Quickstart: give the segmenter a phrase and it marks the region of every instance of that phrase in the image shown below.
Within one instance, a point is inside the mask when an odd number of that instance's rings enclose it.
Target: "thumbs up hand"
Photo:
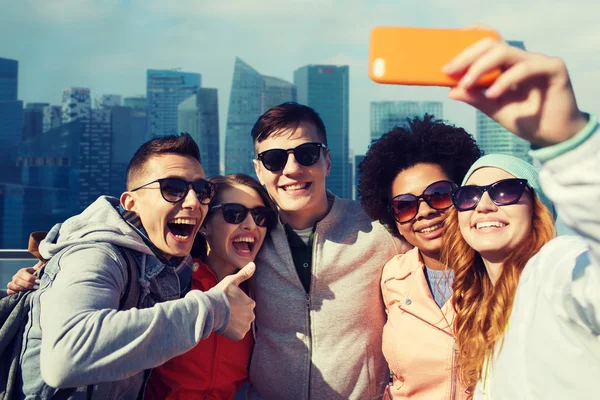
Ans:
[[[256,267],[254,262],[250,262],[234,275],[227,276],[215,286],[224,292],[230,304],[230,320],[226,329],[223,333],[224,336],[232,340],[241,340],[249,330],[254,319],[254,312],[255,302],[244,293],[239,287],[240,284],[250,278],[254,273]]]

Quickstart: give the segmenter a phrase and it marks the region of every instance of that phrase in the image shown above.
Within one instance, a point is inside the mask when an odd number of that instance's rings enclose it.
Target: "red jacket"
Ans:
[[[152,371],[146,389],[144,399],[149,400],[158,400],[169,399],[173,400],[194,399],[232,399],[237,391],[248,378],[248,367],[253,345],[253,339],[251,331],[240,341],[235,342],[213,332],[207,339],[201,341],[191,350],[166,362]],[[196,259],[200,266],[192,275],[192,289],[206,291],[213,287],[217,284],[217,278],[207,265]]]

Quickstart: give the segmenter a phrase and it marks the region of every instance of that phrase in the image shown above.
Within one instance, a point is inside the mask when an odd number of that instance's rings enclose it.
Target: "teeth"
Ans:
[[[419,231],[421,233],[427,233],[432,232],[438,229],[443,225],[439,224],[438,224],[433,226],[425,228]]]
[[[175,218],[168,222],[170,223],[177,224],[196,225],[196,221],[198,221],[194,218]]]
[[[480,222],[476,224],[476,229],[479,229],[491,227],[501,228],[507,225],[503,223],[498,221],[486,221],[484,222]]]
[[[287,190],[299,190],[304,188],[308,185],[306,184],[293,184],[295,185],[290,185],[284,186],[284,189]]]
[[[233,242],[241,242],[254,243],[255,241],[256,240],[252,237],[240,237],[233,239]]]
[[[187,240],[188,236],[177,235],[173,235],[178,239],[183,240]]]

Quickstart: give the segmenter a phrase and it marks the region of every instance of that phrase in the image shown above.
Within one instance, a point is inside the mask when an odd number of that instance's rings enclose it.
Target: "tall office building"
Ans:
[[[177,129],[178,107],[181,102],[197,92],[201,86],[201,75],[197,73],[191,73],[174,70],[147,70],[147,99],[148,121],[148,132],[150,138],[163,135],[178,134]]]
[[[146,97],[142,96],[138,96],[134,97],[127,97],[123,99],[123,105],[126,107],[134,108],[139,109],[145,109],[147,108],[147,104]]]
[[[289,101],[296,101],[296,88],[293,84],[277,78],[262,75],[239,58],[236,57],[229,105],[226,132],[225,153],[225,173],[245,173],[255,177],[253,164],[254,154],[253,142],[251,136],[251,130],[259,116],[273,106]]]
[[[121,95],[111,94],[105,94],[96,98],[94,104],[95,108],[102,109],[106,109],[111,108],[117,106],[121,106],[122,102],[122,98]]]
[[[15,167],[15,152],[16,148],[22,139],[23,117],[23,103],[18,100],[18,61],[2,58],[0,58],[0,182],[15,182],[15,176],[18,172]]]
[[[147,117],[145,109],[134,108],[123,106],[116,106],[111,108],[111,153],[110,176],[110,185],[108,194],[117,197],[126,190],[125,186],[126,178],[126,168],[135,152],[147,139]]]
[[[20,144],[17,153],[17,165],[21,170],[20,183],[5,187],[10,195],[3,198],[0,193],[0,208],[11,210],[1,227],[4,247],[24,248],[27,244],[28,234],[33,231],[46,230],[57,222],[61,222],[80,211],[79,197],[80,179],[80,142],[85,128],[80,119],[73,121],[52,129]],[[15,232],[11,236],[8,232]]]
[[[0,58],[0,101],[16,101],[18,97],[18,61],[4,58]]]
[[[443,103],[434,101],[425,101],[421,102],[413,101],[377,101],[371,103],[370,111],[371,125],[371,141],[376,140],[396,126],[406,126],[407,122],[407,118],[411,119],[417,116],[422,117],[427,113],[432,115],[439,119],[443,119]]]
[[[46,103],[28,103],[25,108],[23,112],[23,128],[22,135],[23,141],[39,135],[43,132],[44,108],[50,105]]]
[[[60,106],[50,105],[43,107],[43,132],[46,132],[52,129],[56,128],[61,125],[62,117],[62,107]]]
[[[219,128],[218,107],[218,98],[217,89],[205,88],[201,88],[197,94],[191,96],[180,104],[178,108],[178,132],[188,132],[194,139],[199,146],[203,168],[207,177],[220,174]]]
[[[480,111],[476,111],[476,137],[477,143],[481,149],[486,154],[492,154],[496,153],[512,155],[528,162],[533,162],[528,153],[530,149],[530,143],[525,140],[518,137],[508,131],[503,127]],[[508,41],[509,45],[525,50],[525,44],[521,41]]]
[[[326,183],[327,188],[340,197],[347,198],[352,197],[352,176],[351,161],[349,157],[349,66],[317,65],[306,65],[294,71],[294,82],[297,88],[298,102],[312,108],[318,113],[324,122],[331,159],[331,171]]]

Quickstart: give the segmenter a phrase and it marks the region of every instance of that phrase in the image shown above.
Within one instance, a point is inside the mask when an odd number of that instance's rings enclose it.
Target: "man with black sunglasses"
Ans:
[[[252,130],[256,156],[254,164],[257,175],[278,207],[280,219],[266,239],[257,257],[256,279],[249,281],[257,303],[256,318],[256,342],[251,361],[249,398],[285,399],[363,399],[380,397],[388,381],[387,366],[381,351],[381,334],[386,319],[379,286],[381,268],[392,256],[406,251],[406,245],[393,237],[383,226],[370,220],[357,202],[339,198],[326,190],[325,181],[330,172],[331,164],[324,124],[314,109],[295,103],[284,103],[269,110],[259,118]]]
[[[188,134],[151,139],[140,147],[129,164],[127,172],[127,190],[119,199],[102,196],[80,214],[53,228],[40,246],[40,253],[48,262],[37,291],[33,292],[20,365],[21,390],[25,398],[81,398],[85,395],[100,399],[136,399],[149,374],[144,372],[190,349],[214,331],[234,340],[240,340],[247,333],[254,318],[254,302],[237,286],[254,274],[254,264],[250,263],[236,274],[225,278],[214,288],[206,292],[189,289],[192,259],[189,255],[194,239],[208,211],[208,205],[214,194],[214,185],[206,181],[197,145]]]

